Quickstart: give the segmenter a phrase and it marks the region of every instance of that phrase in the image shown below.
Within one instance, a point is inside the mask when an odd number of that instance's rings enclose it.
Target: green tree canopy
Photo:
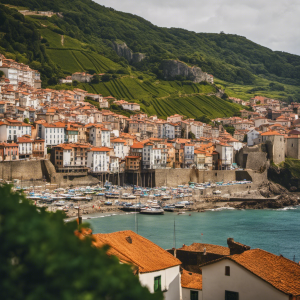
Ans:
[[[33,205],[22,195],[16,192],[11,192],[11,186],[0,186],[1,202],[0,200],[0,299],[16,299],[29,300],[78,299],[82,300],[105,299],[150,299],[162,299],[162,294],[152,294],[144,287],[140,285],[138,277],[134,276],[129,265],[119,263],[117,257],[108,257],[106,253],[107,248],[98,249],[91,246],[91,239],[88,238],[81,240],[73,234],[77,227],[76,222],[64,222],[62,213],[48,213],[42,208],[38,208]]]

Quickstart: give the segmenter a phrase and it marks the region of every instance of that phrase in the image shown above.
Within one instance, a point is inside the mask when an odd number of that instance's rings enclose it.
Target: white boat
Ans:
[[[176,205],[175,203],[175,208],[184,208],[185,206],[185,204],[181,203],[177,203]]]
[[[168,195],[166,195],[162,197],[162,200],[168,200],[172,199],[172,196]]]
[[[71,197],[71,200],[78,201],[82,200],[86,200],[86,197],[80,196],[75,196]]]
[[[160,208],[159,209],[155,208],[147,208],[145,209],[141,209],[140,214],[158,215],[162,215],[164,214],[164,210]]]
[[[124,193],[121,198],[124,199],[136,199],[136,196],[129,194]]]

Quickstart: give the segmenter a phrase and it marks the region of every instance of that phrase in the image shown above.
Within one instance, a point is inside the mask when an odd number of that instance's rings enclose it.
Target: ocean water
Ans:
[[[167,213],[155,216],[136,214],[133,213],[95,216],[85,221],[89,223],[94,233],[107,233],[124,230],[132,230],[157,244],[165,249],[174,247],[175,243],[177,248],[184,244],[189,245],[195,242],[200,242],[227,246],[227,238],[232,237],[236,241],[250,246],[252,248],[259,248],[268,251],[277,255],[281,254],[285,257],[300,262],[300,207],[289,208],[278,210],[248,210],[220,209],[199,213],[195,212],[178,215],[177,213]],[[175,223],[175,237],[174,234],[174,221]]]

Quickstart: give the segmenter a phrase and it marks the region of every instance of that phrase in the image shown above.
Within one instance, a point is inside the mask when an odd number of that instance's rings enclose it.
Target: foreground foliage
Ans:
[[[20,299],[24,300],[47,299],[78,299],[82,300],[103,299],[162,299],[160,294],[156,295],[150,294],[146,288],[141,287],[138,277],[134,276],[129,266],[120,264],[116,258],[109,258],[106,254],[106,249],[98,249],[91,247],[91,240],[86,238],[83,242],[73,234],[77,226],[76,222],[64,223],[63,215],[59,213],[51,214],[30,204],[26,198],[17,193],[12,193],[10,186],[2,186],[0,190],[1,199],[0,206],[0,299]]]

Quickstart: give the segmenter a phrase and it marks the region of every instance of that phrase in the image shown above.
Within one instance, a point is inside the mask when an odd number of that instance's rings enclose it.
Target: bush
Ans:
[[[0,299],[116,299],[121,300],[130,299],[135,300],[142,299],[146,300],[163,299],[162,293],[151,295],[147,288],[140,285],[138,277],[133,274],[131,267],[127,264],[121,264],[115,256],[109,257],[106,253],[108,247],[98,248],[92,247],[92,239],[87,237],[83,241],[73,234],[75,230],[82,230],[86,225],[78,226],[75,221],[66,223],[62,212],[52,213],[46,212],[45,208],[38,208],[22,195],[16,192],[12,192],[10,185],[0,186],[1,199],[0,204],[0,239],[1,243],[0,252]],[[27,220],[22,222],[19,220]]]
[[[105,82],[107,82],[111,80],[111,75],[107,74],[103,75],[102,74],[101,80]]]

